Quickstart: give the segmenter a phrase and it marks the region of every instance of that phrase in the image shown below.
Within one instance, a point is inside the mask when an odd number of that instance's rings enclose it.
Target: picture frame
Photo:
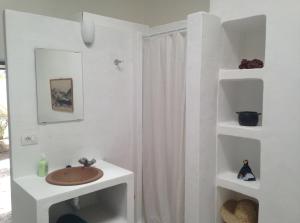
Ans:
[[[52,108],[54,111],[67,112],[71,112],[71,114],[74,110],[73,86],[73,79],[71,78],[61,78],[59,79],[50,79],[50,83],[51,101]]]

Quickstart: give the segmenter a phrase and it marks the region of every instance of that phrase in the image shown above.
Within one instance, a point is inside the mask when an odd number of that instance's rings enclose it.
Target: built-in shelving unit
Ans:
[[[228,199],[242,199],[247,198],[259,203],[261,183],[261,141],[263,137],[263,108],[264,68],[258,69],[239,69],[239,65],[242,59],[259,59],[265,62],[266,16],[261,15],[223,22],[223,52],[221,68],[219,72],[218,105],[217,140],[217,171],[216,176],[217,198],[217,208],[216,222],[221,223],[223,222],[219,213],[220,208]],[[258,125],[254,127],[240,126],[236,112],[241,111],[254,111],[262,113]],[[242,161],[248,159],[253,172],[257,179],[256,181],[242,181],[237,178],[238,173],[243,164]]]

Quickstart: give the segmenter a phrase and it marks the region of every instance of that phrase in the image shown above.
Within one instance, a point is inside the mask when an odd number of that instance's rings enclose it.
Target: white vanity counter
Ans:
[[[126,218],[128,223],[134,223],[134,176],[132,172],[101,160],[94,166],[102,170],[104,174],[103,177],[96,181],[82,185],[70,186],[62,186],[52,185],[46,182],[45,177],[39,177],[35,175],[28,176],[15,179],[14,182],[19,188],[18,192],[21,196],[20,203],[24,202],[23,206],[24,214],[20,213],[16,213],[19,215],[18,219],[23,219],[24,223],[49,223],[49,208],[54,204],[84,195],[122,184],[126,184],[126,194],[127,204],[124,208],[126,211]],[[29,213],[36,217],[29,216]],[[29,219],[25,221],[24,219]]]

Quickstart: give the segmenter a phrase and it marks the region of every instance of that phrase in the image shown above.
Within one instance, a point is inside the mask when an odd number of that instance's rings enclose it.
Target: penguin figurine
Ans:
[[[244,160],[243,163],[244,164],[240,171],[239,172],[237,178],[245,181],[256,181],[256,178],[253,173],[251,169],[248,164],[248,160]]]

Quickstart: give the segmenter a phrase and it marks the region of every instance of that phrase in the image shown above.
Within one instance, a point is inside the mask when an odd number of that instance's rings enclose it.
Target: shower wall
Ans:
[[[203,223],[214,222],[215,206],[215,182],[216,160],[216,127],[217,84],[219,64],[220,35],[220,19],[215,16],[200,12],[188,16],[187,22],[188,36],[187,40],[186,91],[186,111],[185,144],[186,148],[185,193],[185,223],[192,223],[199,222]]]

